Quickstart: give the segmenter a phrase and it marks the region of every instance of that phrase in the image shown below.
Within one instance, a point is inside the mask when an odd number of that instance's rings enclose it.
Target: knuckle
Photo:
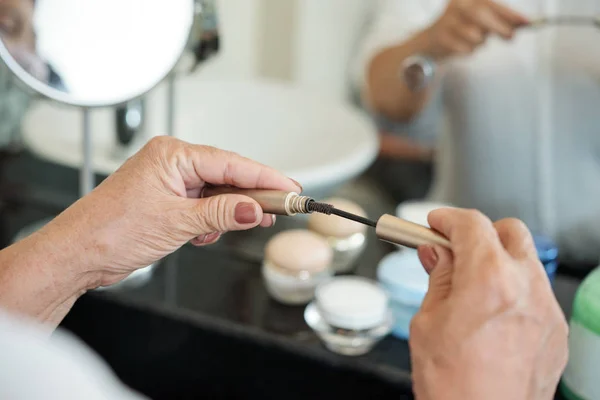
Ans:
[[[221,195],[219,196],[214,196],[207,198],[206,209],[206,215],[199,213],[198,217],[200,226],[204,228],[203,231],[207,233],[216,232],[223,232],[227,231],[228,224],[227,203],[227,196]]]
[[[498,312],[514,308],[516,307],[520,299],[520,286],[511,280],[508,280],[503,277],[501,272],[500,274],[492,272],[487,277],[486,287],[488,288],[490,306]]]
[[[465,212],[464,221],[466,225],[473,226],[491,226],[491,221],[481,211],[474,209],[466,209]]]
[[[517,286],[510,284],[506,282],[502,282],[498,285],[499,287],[496,296],[497,297],[498,307],[501,309],[510,309],[515,307],[519,303],[520,297],[520,292]]]
[[[486,298],[490,307],[495,310],[504,310],[512,308],[519,302],[523,286],[523,282],[516,278],[513,272],[511,261],[498,251],[494,249],[490,249],[485,251],[482,259],[486,259],[487,263],[482,266],[481,277],[481,289],[487,293]]]
[[[520,300],[519,292],[515,287],[502,283],[496,283],[494,290],[489,290],[486,302],[487,302],[488,307],[492,312],[492,314],[502,314],[508,310],[516,308]]]
[[[194,237],[206,233],[209,228],[207,222],[205,215],[202,208],[197,208],[192,211],[186,208],[180,208],[175,218],[170,218],[171,221],[175,220],[180,222],[179,225],[183,233],[187,236]],[[167,229],[167,233],[172,231]]]
[[[234,170],[231,159],[227,158],[223,169],[223,181],[228,185],[232,186],[236,186],[236,184]]]
[[[521,220],[516,218],[508,218],[498,221],[505,226],[508,229],[512,231],[524,234],[529,234],[529,230],[525,223]]]
[[[201,152],[211,156],[218,155],[218,154],[223,151],[213,146],[205,145],[199,145],[198,148]]]
[[[171,137],[165,136],[156,136],[152,138],[147,142],[146,147],[151,150],[155,150],[162,149],[169,145],[175,139]]]
[[[183,143],[177,139],[167,136],[156,136],[149,140],[144,147],[145,153],[150,155],[154,162],[158,162],[162,160],[166,162],[171,162],[182,154],[180,151],[183,147]]]
[[[205,145],[199,145],[202,149],[202,151],[210,154],[215,156],[219,156],[223,158],[228,159],[238,157],[238,154],[232,151],[221,149],[213,146]]]

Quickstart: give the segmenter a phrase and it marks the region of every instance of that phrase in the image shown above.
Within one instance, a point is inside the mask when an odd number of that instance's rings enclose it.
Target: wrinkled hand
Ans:
[[[245,196],[229,194],[205,198],[198,198],[205,184],[230,185],[242,188],[260,188],[300,192],[301,188],[298,184],[275,170],[233,153],[210,147],[190,144],[168,137],[159,137],[152,140],[90,194],[76,203],[53,221],[49,229],[80,229],[78,237],[82,239],[86,254],[85,268],[97,273],[97,285],[104,286],[118,282],[138,268],[147,266],[174,251],[189,241],[196,245],[213,244],[224,232],[249,229],[259,225],[266,227],[274,225],[274,216],[264,214],[256,202]]]
[[[431,54],[439,59],[443,59],[450,56],[469,54],[482,45],[490,34],[495,34],[505,39],[511,39],[516,29],[527,24],[528,20],[523,16],[505,6],[491,0],[450,0],[445,12],[427,31],[431,41]]]
[[[430,287],[419,312],[412,321],[410,339],[413,370],[414,389],[418,399],[552,399],[560,376],[566,364],[568,352],[567,344],[568,328],[565,318],[554,296],[548,279],[536,253],[531,235],[522,222],[508,219],[493,223],[478,212],[456,209],[443,209],[432,212],[429,216],[430,226],[448,237],[452,245],[452,252],[440,247],[423,247],[419,249],[421,261],[430,274]]]

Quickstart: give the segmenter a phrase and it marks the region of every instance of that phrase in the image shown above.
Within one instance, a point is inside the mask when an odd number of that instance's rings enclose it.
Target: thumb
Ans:
[[[453,259],[453,254],[447,249],[440,246],[421,246],[418,250],[419,256],[423,265],[430,276],[429,283],[429,288],[421,307],[424,310],[433,308],[448,297],[450,293],[452,285]]]
[[[216,232],[222,233],[232,231],[246,230],[257,226],[263,220],[263,211],[256,201],[246,196],[234,194],[224,194],[198,199],[190,199],[192,207],[188,211],[190,214],[191,220],[195,222],[193,227],[194,235],[210,234]]]

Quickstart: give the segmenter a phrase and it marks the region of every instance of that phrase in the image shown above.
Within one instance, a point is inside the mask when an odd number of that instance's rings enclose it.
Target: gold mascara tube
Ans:
[[[375,228],[376,235],[380,240],[416,249],[422,245],[439,245],[450,249],[450,241],[439,233],[427,227],[391,215],[385,214],[375,221],[340,210],[328,204],[317,202],[312,198],[307,196],[302,196],[294,192],[289,192],[274,190],[250,189],[242,189],[226,186],[218,186],[214,187],[206,187],[200,197],[208,197],[223,194],[238,194],[247,196],[255,200],[261,207],[265,213],[290,216],[298,214],[308,214],[315,212],[331,215],[335,215],[361,223]]]

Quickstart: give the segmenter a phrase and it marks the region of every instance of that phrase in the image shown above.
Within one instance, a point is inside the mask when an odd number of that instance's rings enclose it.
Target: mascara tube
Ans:
[[[224,194],[240,194],[251,198],[257,202],[265,213],[287,216],[292,216],[298,214],[309,214],[307,206],[310,201],[315,201],[310,197],[306,196],[302,196],[297,193],[274,190],[250,189],[243,189],[226,186],[216,186],[214,187],[207,187],[201,192],[201,197],[209,197]]]
[[[377,237],[383,241],[415,249],[422,245],[433,245],[437,244],[446,248],[451,248],[450,241],[439,233],[425,226],[387,214],[385,214],[378,219],[375,229]]]
[[[385,213],[376,222],[338,210],[334,209],[334,214],[342,217],[352,219],[361,223],[374,227],[378,238],[383,241],[416,249],[422,245],[431,245],[436,244],[450,249],[450,241],[437,232],[429,228]],[[224,194],[238,194],[247,196],[255,200],[266,213],[287,216],[292,216],[298,214],[308,214],[312,212],[325,212],[318,207],[325,204],[315,202],[313,198],[306,196],[302,196],[294,192],[289,192],[274,190],[250,189],[243,189],[227,186],[216,186],[214,187],[207,187],[201,192],[201,197],[209,197]],[[312,202],[314,206],[309,209],[308,204]],[[330,214],[331,211],[325,213]]]

